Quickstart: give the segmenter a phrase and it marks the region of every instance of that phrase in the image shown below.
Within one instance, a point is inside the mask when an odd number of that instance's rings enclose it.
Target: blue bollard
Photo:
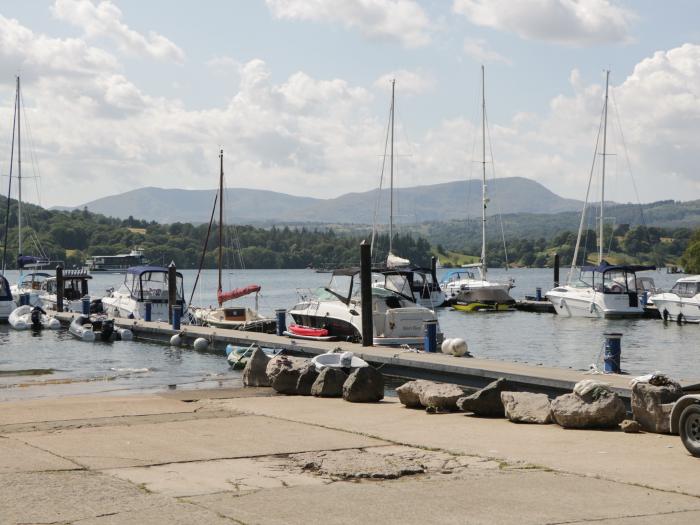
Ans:
[[[429,321],[425,321],[424,330],[424,352],[437,352],[437,320],[431,320]]]
[[[91,303],[90,296],[85,295],[87,296],[82,297],[81,301],[82,307],[82,314],[89,316],[90,314],[90,301]]]
[[[535,297],[536,301],[542,301],[542,291],[541,287],[537,287]]]
[[[275,309],[276,321],[276,335],[282,336],[286,330],[286,309]]]
[[[621,343],[622,333],[604,333],[605,339],[604,366],[604,373],[621,373]]]
[[[172,326],[173,330],[180,330],[182,311],[182,305],[173,305],[172,310]]]
[[[150,301],[145,301],[144,303],[145,311],[144,316],[144,320],[149,323],[152,319],[152,302]]]
[[[29,305],[30,303],[30,294],[28,293],[21,293],[19,296],[19,306]]]

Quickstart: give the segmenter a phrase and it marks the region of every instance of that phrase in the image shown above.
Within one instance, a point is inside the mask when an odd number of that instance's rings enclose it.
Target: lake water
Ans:
[[[230,370],[223,356],[138,341],[88,344],[76,341],[65,331],[35,333],[13,331],[6,325],[0,325],[0,400],[98,392],[159,391],[173,384],[178,388],[198,388],[240,385],[240,372]],[[555,315],[518,312],[470,314],[445,308],[438,311],[440,326],[446,337],[463,337],[468,343],[470,352],[476,357],[586,370],[594,362],[602,369],[602,347],[605,331],[622,332],[622,367],[625,372],[635,375],[660,370],[678,379],[700,380],[700,326],[665,324],[658,320],[610,320],[561,318]],[[259,310],[271,316],[276,308],[289,308],[297,302],[297,289],[306,290],[326,285],[331,275],[308,270],[237,270],[224,273],[224,288],[259,283],[262,287]],[[508,273],[515,281],[514,298],[534,295],[536,287],[551,289],[552,272],[546,269],[515,269]],[[192,304],[209,305],[215,303],[216,271],[204,271]],[[102,296],[107,288],[119,285],[124,277],[116,274],[95,274],[90,287],[92,297]],[[657,286],[669,289],[678,276],[654,271]],[[192,270],[183,270],[187,299],[196,273]],[[236,302],[254,307],[254,298],[249,296]],[[488,275],[496,280],[505,272],[493,269]],[[8,281],[16,282],[17,272],[7,272]],[[18,375],[17,371],[36,370],[35,375]]]

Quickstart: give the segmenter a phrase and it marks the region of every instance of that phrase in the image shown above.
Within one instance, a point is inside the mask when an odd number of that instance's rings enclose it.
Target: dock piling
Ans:
[[[56,267],[56,311],[63,312],[64,290],[63,268],[60,265]]]
[[[604,373],[613,373],[617,374],[621,373],[621,339],[623,335],[622,333],[604,333],[605,339],[604,366]]]
[[[85,315],[89,316],[90,314],[90,303],[91,301],[90,296],[86,295],[84,296],[83,296],[81,300],[82,308],[82,313]]]
[[[172,330],[180,330],[181,324],[182,306],[177,304],[172,306]]]
[[[174,308],[177,303],[177,272],[175,263],[172,260],[168,268],[168,312],[170,321],[174,324],[175,323],[174,314]],[[179,319],[178,322],[179,325]]]
[[[424,352],[437,352],[437,320],[429,320],[424,322]]]
[[[371,279],[371,247],[364,239],[360,246],[360,273],[361,285],[362,327],[362,345],[366,347],[373,345],[373,331],[372,308]]]
[[[555,288],[559,286],[560,282],[560,275],[559,271],[560,263],[560,258],[558,253],[554,253],[553,272],[553,283]]]
[[[145,307],[144,320],[147,322],[151,322],[152,318],[152,303],[149,299],[149,301],[144,301],[144,309]]]

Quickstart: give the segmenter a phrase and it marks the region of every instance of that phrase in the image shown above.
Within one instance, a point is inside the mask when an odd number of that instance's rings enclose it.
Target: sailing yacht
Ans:
[[[446,302],[446,297],[440,286],[434,269],[424,268],[411,264],[410,260],[396,255],[393,248],[394,226],[394,133],[395,111],[395,79],[392,79],[392,90],[390,112],[390,153],[389,157],[390,173],[389,240],[389,249],[386,261],[386,268],[403,272],[406,276],[412,291],[412,295],[416,304],[431,309],[442,306]],[[375,286],[383,286],[381,279]],[[371,244],[374,248],[374,233]]]
[[[495,311],[509,309],[516,301],[507,293],[515,286],[512,278],[505,282],[490,281],[487,277],[488,271],[486,253],[486,212],[488,200],[487,195],[486,172],[486,115],[485,92],[485,70],[483,65],[481,68],[482,90],[482,216],[481,221],[482,239],[480,262],[473,264],[463,265],[464,270],[449,273],[441,284],[454,309],[465,311]]]
[[[601,186],[598,241],[599,247],[597,266],[582,266],[577,281],[571,281],[575,270],[584,226],[591,182],[594,172],[593,167],[591,170],[573,258],[566,285],[558,286],[546,293],[546,297],[554,305],[556,314],[568,317],[589,317],[608,318],[641,316],[645,310],[639,299],[636,272],[655,269],[655,266],[627,265],[612,265],[604,260],[604,217],[605,183],[609,79],[610,71],[606,71],[605,95],[602,118],[603,139],[602,146]]]
[[[190,310],[197,322],[211,326],[230,329],[271,333],[276,333],[276,319],[260,316],[257,311],[258,295],[261,288],[259,285],[250,285],[227,291],[223,291],[222,280],[224,239],[223,235],[224,225],[223,221],[224,193],[223,150],[220,150],[220,169],[218,198],[219,220],[218,277],[217,298],[218,308],[201,308],[190,306]],[[256,294],[255,309],[242,306],[223,306],[227,302],[252,293]],[[191,296],[193,298],[196,287],[196,281]]]

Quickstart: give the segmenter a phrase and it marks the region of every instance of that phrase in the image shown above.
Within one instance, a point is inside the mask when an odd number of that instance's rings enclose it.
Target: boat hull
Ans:
[[[602,293],[589,288],[580,289],[567,286],[553,289],[546,294],[546,298],[554,305],[555,313],[564,317],[611,318],[628,318],[641,317],[644,313],[644,308],[640,305],[636,294],[620,294]]]
[[[670,321],[678,321],[692,323],[700,323],[700,301],[694,297],[690,298],[681,297],[675,294],[669,293],[662,293],[652,297],[653,302],[657,309],[662,319]]]

